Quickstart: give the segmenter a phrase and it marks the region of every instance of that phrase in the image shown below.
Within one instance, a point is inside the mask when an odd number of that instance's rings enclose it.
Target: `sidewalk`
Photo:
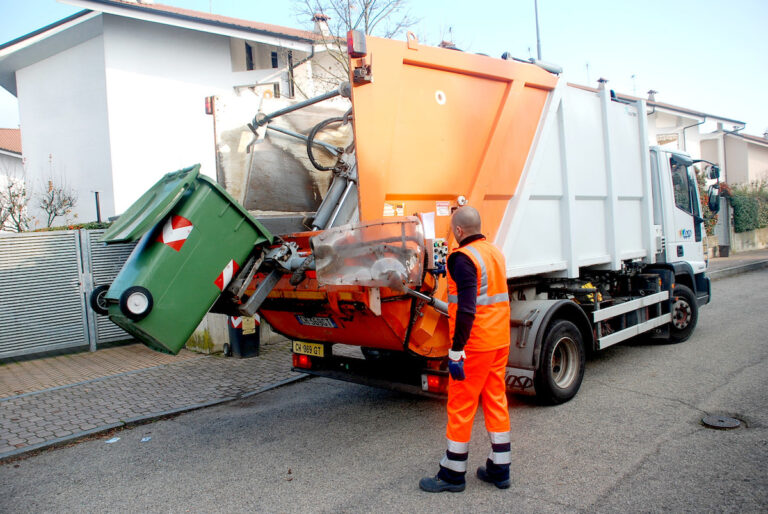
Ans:
[[[184,350],[176,356],[160,354],[138,344],[101,349],[92,353],[65,354],[33,359],[10,359],[0,363],[0,460],[12,456],[134,423],[249,396],[280,385],[304,378],[304,374],[291,372],[290,342],[262,343],[260,357],[240,359],[201,355]],[[716,258],[709,261],[710,278],[716,280],[735,274],[768,267],[768,249],[741,253],[725,258]]]
[[[290,341],[262,344],[260,356],[246,359],[226,358],[219,356],[199,355],[183,350],[177,357],[159,354],[138,343],[72,355],[61,355],[0,365],[0,460],[26,452],[141,421],[246,397],[307,376],[291,371]],[[99,363],[109,363],[98,373],[93,372]]]

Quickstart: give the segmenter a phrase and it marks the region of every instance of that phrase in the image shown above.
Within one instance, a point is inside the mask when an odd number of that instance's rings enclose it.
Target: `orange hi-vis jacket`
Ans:
[[[490,351],[507,347],[510,343],[510,310],[504,257],[498,248],[484,239],[478,239],[462,247],[456,248],[452,252],[460,252],[470,258],[477,271],[477,294],[475,318],[465,350],[470,351]],[[453,340],[458,306],[458,293],[456,283],[448,271],[448,304],[450,339]]]

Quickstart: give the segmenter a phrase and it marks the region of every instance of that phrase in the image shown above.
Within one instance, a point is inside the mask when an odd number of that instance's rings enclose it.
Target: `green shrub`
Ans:
[[[72,230],[83,229],[102,229],[107,228],[112,224],[109,222],[90,222],[88,223],[82,223],[51,227],[43,228],[35,230],[35,232],[54,231]]]
[[[748,185],[742,185],[732,188],[731,195],[731,203],[734,213],[734,230],[738,233],[766,227],[768,226],[768,183],[764,180],[757,182],[753,182]]]

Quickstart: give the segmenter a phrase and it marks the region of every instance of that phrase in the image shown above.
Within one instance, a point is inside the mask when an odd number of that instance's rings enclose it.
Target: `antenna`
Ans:
[[[537,43],[537,52],[538,60],[541,61],[542,59],[541,45],[539,28],[538,9],[538,4],[537,0],[534,0],[535,10],[536,31]]]

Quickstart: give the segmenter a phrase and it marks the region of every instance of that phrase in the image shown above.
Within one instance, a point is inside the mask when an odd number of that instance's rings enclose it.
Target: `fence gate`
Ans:
[[[88,299],[93,286],[112,282],[135,245],[131,244],[106,246],[97,242],[104,230],[74,230],[0,235],[0,358],[5,358],[60,349],[89,345],[92,350],[98,344],[132,338],[104,316],[97,316],[88,305]]]

